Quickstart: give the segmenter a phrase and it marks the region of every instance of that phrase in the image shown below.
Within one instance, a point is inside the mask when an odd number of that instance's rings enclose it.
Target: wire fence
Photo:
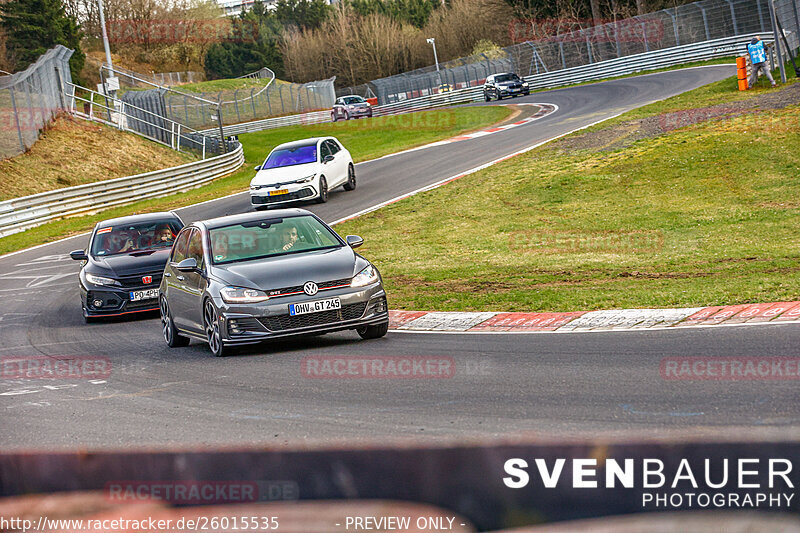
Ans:
[[[71,82],[71,75],[68,61],[74,51],[58,44],[43,55],[25,70],[14,74],[0,77],[0,122],[2,126],[0,137],[0,158],[8,158],[26,152],[37,140],[41,131],[65,105],[60,88],[62,82]]]
[[[233,124],[277,116],[331,108],[336,97],[332,79],[299,84],[290,83],[277,80],[265,89],[258,87],[212,92],[192,93],[200,98],[217,103],[213,105],[198,101],[191,96],[171,93],[163,94],[167,117],[190,127],[198,129],[212,127],[217,124],[217,109],[221,114],[221,121],[225,124]]]
[[[529,76],[593,64],[601,61],[738,35],[772,31],[768,0],[704,0],[697,2],[601,25],[557,34],[550,37],[535,38],[534,32],[539,31],[542,21],[515,21],[510,28],[512,39],[520,43],[488,53],[464,57],[439,64],[439,71],[433,66],[375,80],[362,86],[346,88],[350,93],[363,94],[369,87],[375,92],[381,105],[483,84],[488,75],[501,72],[515,72],[521,76]],[[800,26],[797,0],[775,0],[775,9],[791,49],[797,49]],[[741,54],[747,50],[743,42]]]

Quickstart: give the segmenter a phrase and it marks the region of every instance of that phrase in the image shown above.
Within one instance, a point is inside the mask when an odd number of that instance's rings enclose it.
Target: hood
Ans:
[[[511,80],[509,81],[500,82],[499,85],[508,87],[509,86],[515,86],[520,85],[523,83],[520,81]]]
[[[124,276],[163,271],[170,255],[171,247],[157,250],[151,254],[138,256],[127,254],[121,254],[104,257],[93,257],[92,265],[104,270],[108,271],[115,276]],[[90,268],[90,273],[94,270]]]
[[[259,170],[256,175],[251,181],[251,186],[256,185],[270,185],[294,181],[316,173],[317,169],[317,163],[308,163],[304,164],[260,170]]]
[[[348,245],[337,249],[323,250],[279,256],[270,258],[213,266],[213,274],[226,284],[260,289],[268,291],[288,287],[300,286],[309,281],[322,282],[352,277],[368,265],[367,261],[357,254]]]

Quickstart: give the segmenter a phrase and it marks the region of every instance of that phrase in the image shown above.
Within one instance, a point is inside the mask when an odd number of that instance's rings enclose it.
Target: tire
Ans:
[[[348,178],[347,182],[343,186],[344,190],[351,191],[355,189],[357,184],[356,181],[356,177],[354,167],[351,163],[348,167]]]
[[[485,90],[484,92],[484,98],[485,102],[489,102],[491,101],[491,97],[489,95]]]
[[[346,121],[351,119],[350,118],[350,117],[348,112],[346,110],[344,114],[344,118]]]
[[[191,339],[178,334],[171,316],[166,298],[163,295],[160,300],[160,310],[162,329],[162,333],[167,344],[170,348],[188,346]]]
[[[338,119],[336,114],[337,113],[333,112],[331,114],[331,121],[335,123]]]
[[[498,91],[496,96],[496,100],[498,101],[502,100],[503,97],[502,96],[500,92]]]
[[[221,333],[219,326],[218,313],[211,300],[206,300],[204,305],[203,316],[203,322],[209,347],[213,355],[217,357],[223,357],[229,354],[230,348],[225,346],[222,340]]]
[[[329,193],[326,179],[324,176],[320,176],[319,185],[320,192],[318,198],[316,199],[316,203],[326,203],[328,200]]]
[[[383,323],[375,325],[366,326],[355,329],[361,338],[367,340],[372,339],[376,339],[385,336],[388,331],[389,324],[388,321]]]

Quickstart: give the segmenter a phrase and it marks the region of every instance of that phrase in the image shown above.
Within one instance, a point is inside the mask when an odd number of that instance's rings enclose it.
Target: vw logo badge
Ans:
[[[153,279],[152,276],[143,276],[142,278],[142,282],[145,284],[149,284],[152,283]]]
[[[317,284],[311,281],[305,283],[303,287],[304,293],[310,296],[314,295],[318,292],[318,288]]]

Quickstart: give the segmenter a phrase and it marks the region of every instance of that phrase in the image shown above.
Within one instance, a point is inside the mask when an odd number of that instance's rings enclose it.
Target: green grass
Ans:
[[[508,108],[500,106],[487,106],[422,112],[304,126],[294,126],[248,134],[240,136],[248,161],[262,161],[273,147],[289,140],[328,135],[335,136],[348,148],[356,162],[372,159],[408,148],[419,146],[494,124],[507,118],[511,112]]]
[[[761,76],[755,86],[747,91],[739,91],[735,76],[711,83],[697,89],[687,92],[634,109],[619,116],[582,131],[579,134],[589,131],[595,131],[628,121],[689,109],[693,109],[746,100],[771,92],[778,91],[786,85],[800,82],[798,78],[792,77],[787,74],[787,84],[780,84],[775,88],[771,88],[769,83],[765,76]],[[773,73],[773,77],[779,82],[781,80],[777,68]],[[787,65],[787,73],[792,72],[790,64]]]
[[[355,161],[362,161],[485,127],[503,120],[511,114],[510,108],[497,106],[438,110],[394,117],[380,117],[329,124],[280,128],[240,136],[246,160],[244,165],[239,171],[195,190],[162,198],[138,202],[89,216],[71,218],[50,223],[0,239],[0,255],[57,239],[73,234],[90,230],[97,221],[130,214],[174,209],[246,190],[254,174],[253,167],[261,163],[272,148],[280,143],[311,136],[334,135],[350,150]]]
[[[796,280],[800,265],[797,229],[800,222],[800,106],[762,115],[741,117],[720,122],[705,123],[641,141],[617,152],[563,152],[547,146],[338,226],[341,234],[361,234],[367,241],[360,251],[382,270],[392,308],[431,310],[567,311],[618,308],[698,306],[799,299]],[[705,100],[686,95],[686,102]]]

